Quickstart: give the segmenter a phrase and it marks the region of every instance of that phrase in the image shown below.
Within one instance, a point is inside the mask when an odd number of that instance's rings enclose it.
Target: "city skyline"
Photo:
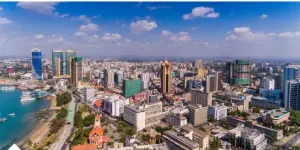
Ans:
[[[173,2],[167,3],[151,2],[105,3],[80,3],[64,2],[60,3],[52,2],[42,2],[36,3],[21,2],[17,3],[0,3],[0,47],[2,56],[30,56],[30,49],[37,47],[47,56],[51,56],[51,49],[73,49],[81,56],[115,56],[166,57],[223,57],[282,58],[297,58],[300,36],[298,3],[225,3],[207,3],[201,2],[183,3]]]

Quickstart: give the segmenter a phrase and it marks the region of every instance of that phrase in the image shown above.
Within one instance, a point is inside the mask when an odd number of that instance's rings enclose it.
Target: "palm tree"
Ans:
[[[27,145],[30,149],[32,145],[32,141],[30,140],[28,140]]]

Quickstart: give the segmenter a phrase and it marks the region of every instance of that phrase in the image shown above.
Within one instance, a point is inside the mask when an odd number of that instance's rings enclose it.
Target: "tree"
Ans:
[[[89,129],[85,129],[83,132],[83,136],[85,137],[89,137],[89,133],[91,132],[92,128],[87,128]]]
[[[77,111],[75,114],[74,121],[74,125],[79,128],[83,127],[83,120],[81,114],[81,112]]]
[[[215,122],[216,121],[214,117],[215,116],[208,116],[208,122]]]
[[[29,148],[32,146],[32,141],[30,140],[28,140],[27,144]]]
[[[148,134],[143,134],[142,136],[142,140],[145,142],[149,142],[150,138],[150,135]]]
[[[218,150],[221,146],[221,140],[215,137],[214,137],[212,142],[210,144],[210,150]]]
[[[260,108],[254,107],[253,108],[253,112],[256,113],[260,113]]]
[[[50,130],[50,134],[57,133],[60,128],[65,124],[65,120],[63,119],[53,119],[51,122]]]
[[[57,119],[61,119],[66,117],[68,113],[68,110],[66,108],[62,107],[61,109],[57,111],[56,119],[57,117]]]
[[[93,114],[86,116],[83,120],[83,125],[85,126],[89,126],[94,124],[95,120],[95,114]]]
[[[66,92],[65,93],[59,94],[58,93],[56,98],[57,104],[57,106],[61,106],[67,104],[71,101],[72,98],[70,93]]]

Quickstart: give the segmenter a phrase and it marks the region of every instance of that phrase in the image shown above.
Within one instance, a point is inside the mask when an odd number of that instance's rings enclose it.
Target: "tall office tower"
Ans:
[[[226,78],[225,82],[229,84],[231,84],[233,76],[233,63],[230,61],[226,61],[226,72],[225,70],[226,74]]]
[[[205,90],[207,93],[212,92],[216,92],[216,88],[217,82],[216,84],[217,79],[216,81],[216,76],[214,75],[208,75],[206,78],[206,83]]]
[[[216,91],[221,91],[223,88],[223,83],[222,78],[223,80],[222,72],[220,71],[216,71],[215,74],[216,85],[215,88],[216,86]]]
[[[284,93],[284,108],[288,110],[292,109],[295,110],[300,110],[300,81],[298,80],[290,80],[286,81]]]
[[[202,61],[203,60],[197,59],[199,60],[195,60],[194,64],[195,68],[200,69],[198,68],[203,68]]]
[[[289,80],[299,79],[300,77],[300,65],[289,65],[285,67],[284,70],[284,78],[283,83],[285,87],[286,82]]]
[[[82,82],[83,78],[83,72],[82,65],[83,67],[82,61],[82,57],[74,57],[76,58],[72,58],[71,65],[72,69],[71,70],[71,82],[72,84],[77,86],[79,82]]]
[[[72,70],[71,65],[72,58],[75,58],[76,56],[76,52],[72,50],[67,50],[65,53],[65,69],[66,67],[65,73],[66,75],[70,75],[71,73],[71,68]]]
[[[283,75],[281,74],[276,74],[274,75],[275,85],[275,89],[278,89],[283,90]]]
[[[141,80],[137,79],[124,79],[123,82],[123,96],[127,98],[127,97],[134,96],[132,95],[137,94],[141,92]]]
[[[32,55],[32,62],[33,74],[34,78],[38,80],[42,80],[42,53],[39,49],[35,48],[36,49],[31,49]]]
[[[264,78],[262,82],[263,84],[263,88],[266,90],[274,90],[275,88],[275,80],[270,78]]]
[[[192,101],[190,102],[194,105],[201,105],[203,107],[207,107],[208,105],[211,106],[212,104],[212,93],[203,92],[197,89],[192,89],[191,92]]]
[[[52,75],[54,76],[58,76],[58,77],[64,74],[64,54],[62,50],[52,50]]]
[[[105,69],[104,72],[104,86],[107,88],[113,88],[114,86],[114,70],[110,69]]]
[[[171,65],[166,58],[163,63],[161,65],[161,73],[160,71],[161,79],[161,92],[164,93],[169,93],[171,90]]]
[[[232,85],[248,85],[250,84],[251,74],[251,69],[250,60],[236,60],[234,64],[227,63],[227,77],[230,77],[227,79],[230,79],[231,75],[231,70],[232,72],[232,77],[230,83]]]

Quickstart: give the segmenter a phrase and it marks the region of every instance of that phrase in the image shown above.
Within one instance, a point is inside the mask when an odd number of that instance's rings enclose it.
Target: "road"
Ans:
[[[74,129],[74,127],[73,123],[71,124],[67,124],[62,128],[64,129],[61,129],[57,138],[55,142],[51,145],[49,149],[57,150],[66,149],[66,146],[65,146],[69,140]],[[72,95],[72,101],[75,102],[75,99]],[[73,117],[74,119],[74,116]]]
[[[284,144],[282,146],[283,149],[288,149],[288,147],[295,143],[296,142],[298,142],[296,141],[300,139],[300,133],[297,133],[296,135],[289,140]]]

